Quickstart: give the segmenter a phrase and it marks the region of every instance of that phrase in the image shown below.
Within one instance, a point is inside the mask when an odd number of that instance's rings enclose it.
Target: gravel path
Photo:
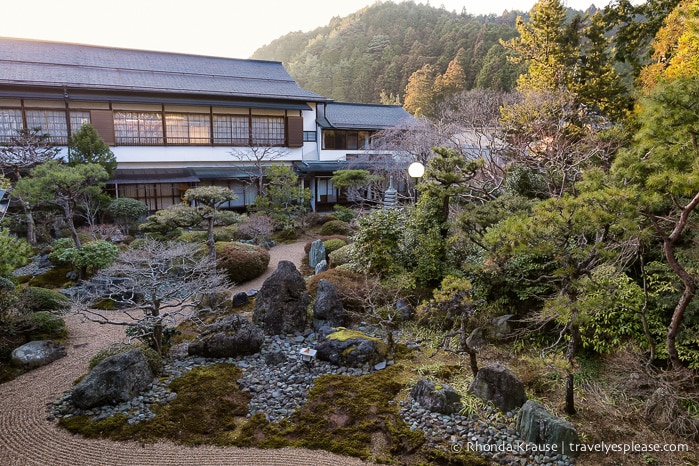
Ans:
[[[79,316],[71,315],[65,319],[71,336],[66,344],[67,356],[51,364],[27,373],[10,382],[0,385],[0,465],[5,466],[94,466],[209,465],[317,466],[327,465],[338,466],[367,464],[357,459],[344,457],[325,452],[290,448],[271,450],[208,447],[187,447],[167,442],[148,444],[85,439],[71,434],[47,420],[47,405],[61,396],[75,380],[86,372],[89,360],[99,349],[123,338],[123,328],[83,321]],[[290,260],[300,266],[305,242],[276,246],[270,250],[270,266],[266,275],[238,287],[242,289],[259,288],[266,277],[275,270],[279,260]]]

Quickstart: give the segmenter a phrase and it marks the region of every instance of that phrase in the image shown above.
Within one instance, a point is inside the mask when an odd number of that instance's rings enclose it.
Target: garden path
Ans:
[[[103,440],[91,440],[71,434],[48,419],[47,406],[69,389],[75,380],[86,372],[90,357],[104,347],[123,338],[123,328],[85,321],[76,314],[65,318],[70,336],[66,344],[67,356],[49,365],[36,369],[0,386],[0,465],[5,466],[120,466],[197,465],[324,466],[361,465],[365,463],[357,459],[334,455],[324,451],[285,448],[265,450],[206,446],[188,447],[163,441],[152,444]],[[242,290],[260,287],[265,278],[275,270],[279,260],[291,260],[299,266],[304,256],[305,240],[297,243],[277,245],[270,250],[270,267],[265,275],[238,287]]]

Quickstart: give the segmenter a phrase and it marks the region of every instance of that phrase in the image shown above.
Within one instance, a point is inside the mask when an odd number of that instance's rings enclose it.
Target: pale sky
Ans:
[[[106,46],[248,59],[256,49],[289,32],[296,31],[309,31],[327,24],[333,16],[343,17],[377,1],[372,0],[191,0],[186,2],[179,0],[20,0],[2,2],[0,37],[25,38]],[[506,10],[529,11],[536,0],[414,0],[415,3],[428,4],[460,13],[464,7],[468,13],[476,15],[494,13],[498,15]],[[610,0],[564,0],[565,5],[584,11],[593,3],[600,8],[604,7]],[[393,0],[398,3],[404,0]]]

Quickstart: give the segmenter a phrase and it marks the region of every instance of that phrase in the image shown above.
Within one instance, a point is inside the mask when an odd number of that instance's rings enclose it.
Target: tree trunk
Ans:
[[[216,258],[215,242],[214,233],[214,214],[213,213],[207,218],[208,228],[208,235],[207,244],[209,251],[209,257],[213,265],[215,266]]]
[[[33,217],[32,211],[29,207],[25,205],[24,210],[25,210],[25,214],[27,226],[27,241],[32,245],[36,245],[37,243],[35,223]]]
[[[465,312],[461,317],[460,336],[460,342],[461,350],[466,352],[469,354],[470,364],[470,368],[475,378],[479,370],[477,362],[477,351],[472,348],[467,342],[466,329],[466,323],[467,317]]]
[[[570,337],[566,354],[566,359],[568,360],[569,366],[566,377],[565,412],[570,415],[576,414],[574,395],[574,360],[580,340],[580,333],[578,325],[574,322],[577,317],[577,311],[575,311],[571,317],[570,330]]]
[[[676,259],[674,252],[675,240],[672,236],[664,239],[664,252],[669,265],[675,274],[679,276],[684,286],[684,290],[673,312],[671,322],[668,328],[666,344],[667,342],[668,355],[673,368],[680,369],[684,367],[680,360],[676,347],[676,338],[686,310],[696,293],[696,285],[693,278]]]
[[[69,203],[65,202],[62,206],[66,222],[70,231],[72,237],[75,243],[76,249],[82,249],[82,245],[76,228],[73,219],[73,212],[71,207]]]
[[[699,193],[696,193],[690,202],[683,208],[671,234],[667,237],[663,236],[663,250],[669,265],[682,281],[685,288],[683,293],[673,313],[670,325],[668,329],[667,339],[668,354],[674,369],[680,369],[684,367],[680,360],[676,347],[676,337],[683,319],[685,311],[696,293],[696,284],[693,278],[679,263],[674,253],[674,248],[677,241],[678,241],[687,225],[689,216],[699,203]],[[659,226],[654,222],[657,231],[660,231]]]

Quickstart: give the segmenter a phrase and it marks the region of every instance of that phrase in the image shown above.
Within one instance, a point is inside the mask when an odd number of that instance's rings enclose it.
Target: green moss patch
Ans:
[[[371,337],[359,331],[339,327],[333,332],[327,335],[326,339],[341,341],[345,341],[358,338],[376,341],[381,343],[381,340],[377,338]]]
[[[327,450],[334,453],[366,459],[386,458],[394,455],[414,452],[424,443],[424,435],[420,432],[410,430],[400,417],[397,404],[391,402],[405,385],[397,380],[400,370],[395,366],[385,370],[360,377],[328,375],[317,378],[305,404],[289,418],[278,424],[265,423],[263,418],[251,418],[250,423],[244,427],[236,443],[241,446],[274,447],[288,446]]]
[[[241,369],[228,363],[195,368],[171,383],[169,388],[177,393],[177,397],[167,405],[152,408],[157,417],[131,426],[126,421],[126,416],[118,415],[99,421],[94,421],[84,415],[60,420],[59,424],[72,432],[81,434],[90,438],[109,438],[115,440],[127,440],[154,441],[158,439],[167,439],[189,445],[209,444],[224,445],[232,445],[231,434],[238,426],[240,416],[245,416],[248,411],[249,395],[240,391],[237,382],[242,375]]]

